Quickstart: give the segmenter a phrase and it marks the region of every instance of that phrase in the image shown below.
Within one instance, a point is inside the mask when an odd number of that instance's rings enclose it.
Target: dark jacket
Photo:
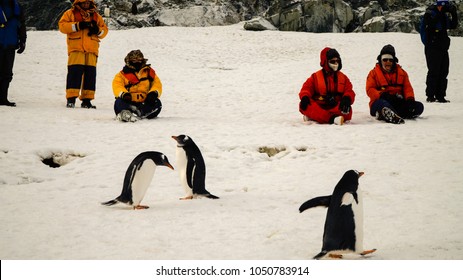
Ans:
[[[18,48],[20,43],[26,43],[26,31],[25,18],[23,10],[20,4],[15,0],[0,0],[0,48],[7,49],[11,48],[16,49]]]
[[[433,4],[427,8],[423,19],[423,23],[425,28],[426,36],[425,45],[428,47],[435,47],[447,50],[450,45],[450,39],[447,32],[448,29],[455,29],[458,24],[458,18],[456,8],[453,4],[447,6],[443,6],[441,11],[439,11],[437,5]]]

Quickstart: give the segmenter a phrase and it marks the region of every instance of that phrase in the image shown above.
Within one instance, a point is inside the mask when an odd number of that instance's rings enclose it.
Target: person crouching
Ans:
[[[348,77],[340,71],[342,67],[342,62],[339,54],[335,49],[326,47],[320,52],[320,63],[321,69],[310,76],[303,85],[299,94],[300,101],[299,106],[299,110],[303,117],[304,121],[312,120],[322,124],[334,124],[341,125],[352,118],[352,110],[351,106],[354,102],[355,96],[352,85]]]
[[[161,81],[150,64],[146,64],[147,60],[140,50],[131,50],[124,59],[125,65],[122,70],[115,75],[112,85],[114,94],[116,98],[114,105],[114,109],[117,119],[123,122],[134,122],[140,119],[152,119],[158,116],[162,108],[162,104],[159,99],[162,93],[162,85]]]

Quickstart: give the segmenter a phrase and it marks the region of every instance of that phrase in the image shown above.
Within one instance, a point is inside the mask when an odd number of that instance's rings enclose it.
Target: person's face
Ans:
[[[390,72],[392,69],[394,61],[394,59],[392,55],[383,55],[381,58],[381,63],[382,67],[385,71]]]
[[[339,67],[340,59],[335,57],[336,58],[333,58],[329,60],[328,59],[328,64],[331,69],[336,72],[337,71]]]
[[[86,0],[88,1],[82,2],[81,1],[80,5],[83,10],[88,10],[90,7],[90,1]]]

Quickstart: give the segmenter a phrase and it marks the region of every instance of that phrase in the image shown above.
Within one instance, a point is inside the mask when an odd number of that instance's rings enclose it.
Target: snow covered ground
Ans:
[[[298,206],[309,198],[329,194],[346,170],[355,169],[366,173],[359,181],[364,192],[364,247],[378,249],[368,260],[463,260],[463,215],[461,203],[463,199],[463,109],[462,80],[463,38],[452,38],[448,96],[449,104],[426,104],[423,116],[402,125],[392,125],[377,121],[369,116],[365,80],[382,46],[389,43],[395,46],[400,63],[409,73],[417,100],[424,101],[426,66],[419,34],[323,34],[272,32],[247,32],[240,25],[204,28],[161,27],[110,32],[101,44],[97,80],[96,110],[65,108],[65,87],[67,58],[65,36],[57,31],[29,32],[27,50],[17,57],[9,97],[18,104],[17,108],[0,107],[0,245],[0,259],[103,260],[308,260],[320,251],[326,209],[318,208],[298,214]],[[184,196],[177,172],[163,167],[158,169],[143,202],[151,207],[147,210],[135,211],[124,205],[105,207],[99,203],[119,196],[126,167],[138,153],[149,150],[164,152],[175,167],[175,143],[171,135],[189,134],[201,149],[207,165],[207,189],[222,199],[181,201],[177,198]],[[352,122],[344,126],[304,123],[298,109],[298,91],[308,76],[319,68],[319,53],[326,46],[337,48],[343,60],[343,71],[351,80],[357,94]],[[155,68],[164,85],[163,110],[157,120],[121,123],[114,119],[111,83],[114,76],[122,67],[125,55],[132,49],[140,49]],[[50,168],[41,161],[53,155],[65,163],[59,168]],[[281,151],[271,158],[261,150],[275,148]]]

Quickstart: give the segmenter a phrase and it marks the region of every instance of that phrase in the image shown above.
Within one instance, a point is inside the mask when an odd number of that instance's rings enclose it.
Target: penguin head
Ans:
[[[347,192],[354,193],[357,191],[359,183],[358,182],[359,178],[364,174],[364,172],[360,172],[356,170],[349,170],[345,172],[343,176],[340,180],[335,188],[335,192],[337,190],[343,192]]]
[[[177,141],[177,146],[179,147],[183,147],[183,146],[187,145],[192,142],[192,141],[191,137],[182,134],[177,136],[172,136],[173,139]]]
[[[156,156],[152,158],[157,166],[165,166],[170,168],[170,169],[174,170],[174,168],[170,163],[167,157],[162,153],[156,152]]]

